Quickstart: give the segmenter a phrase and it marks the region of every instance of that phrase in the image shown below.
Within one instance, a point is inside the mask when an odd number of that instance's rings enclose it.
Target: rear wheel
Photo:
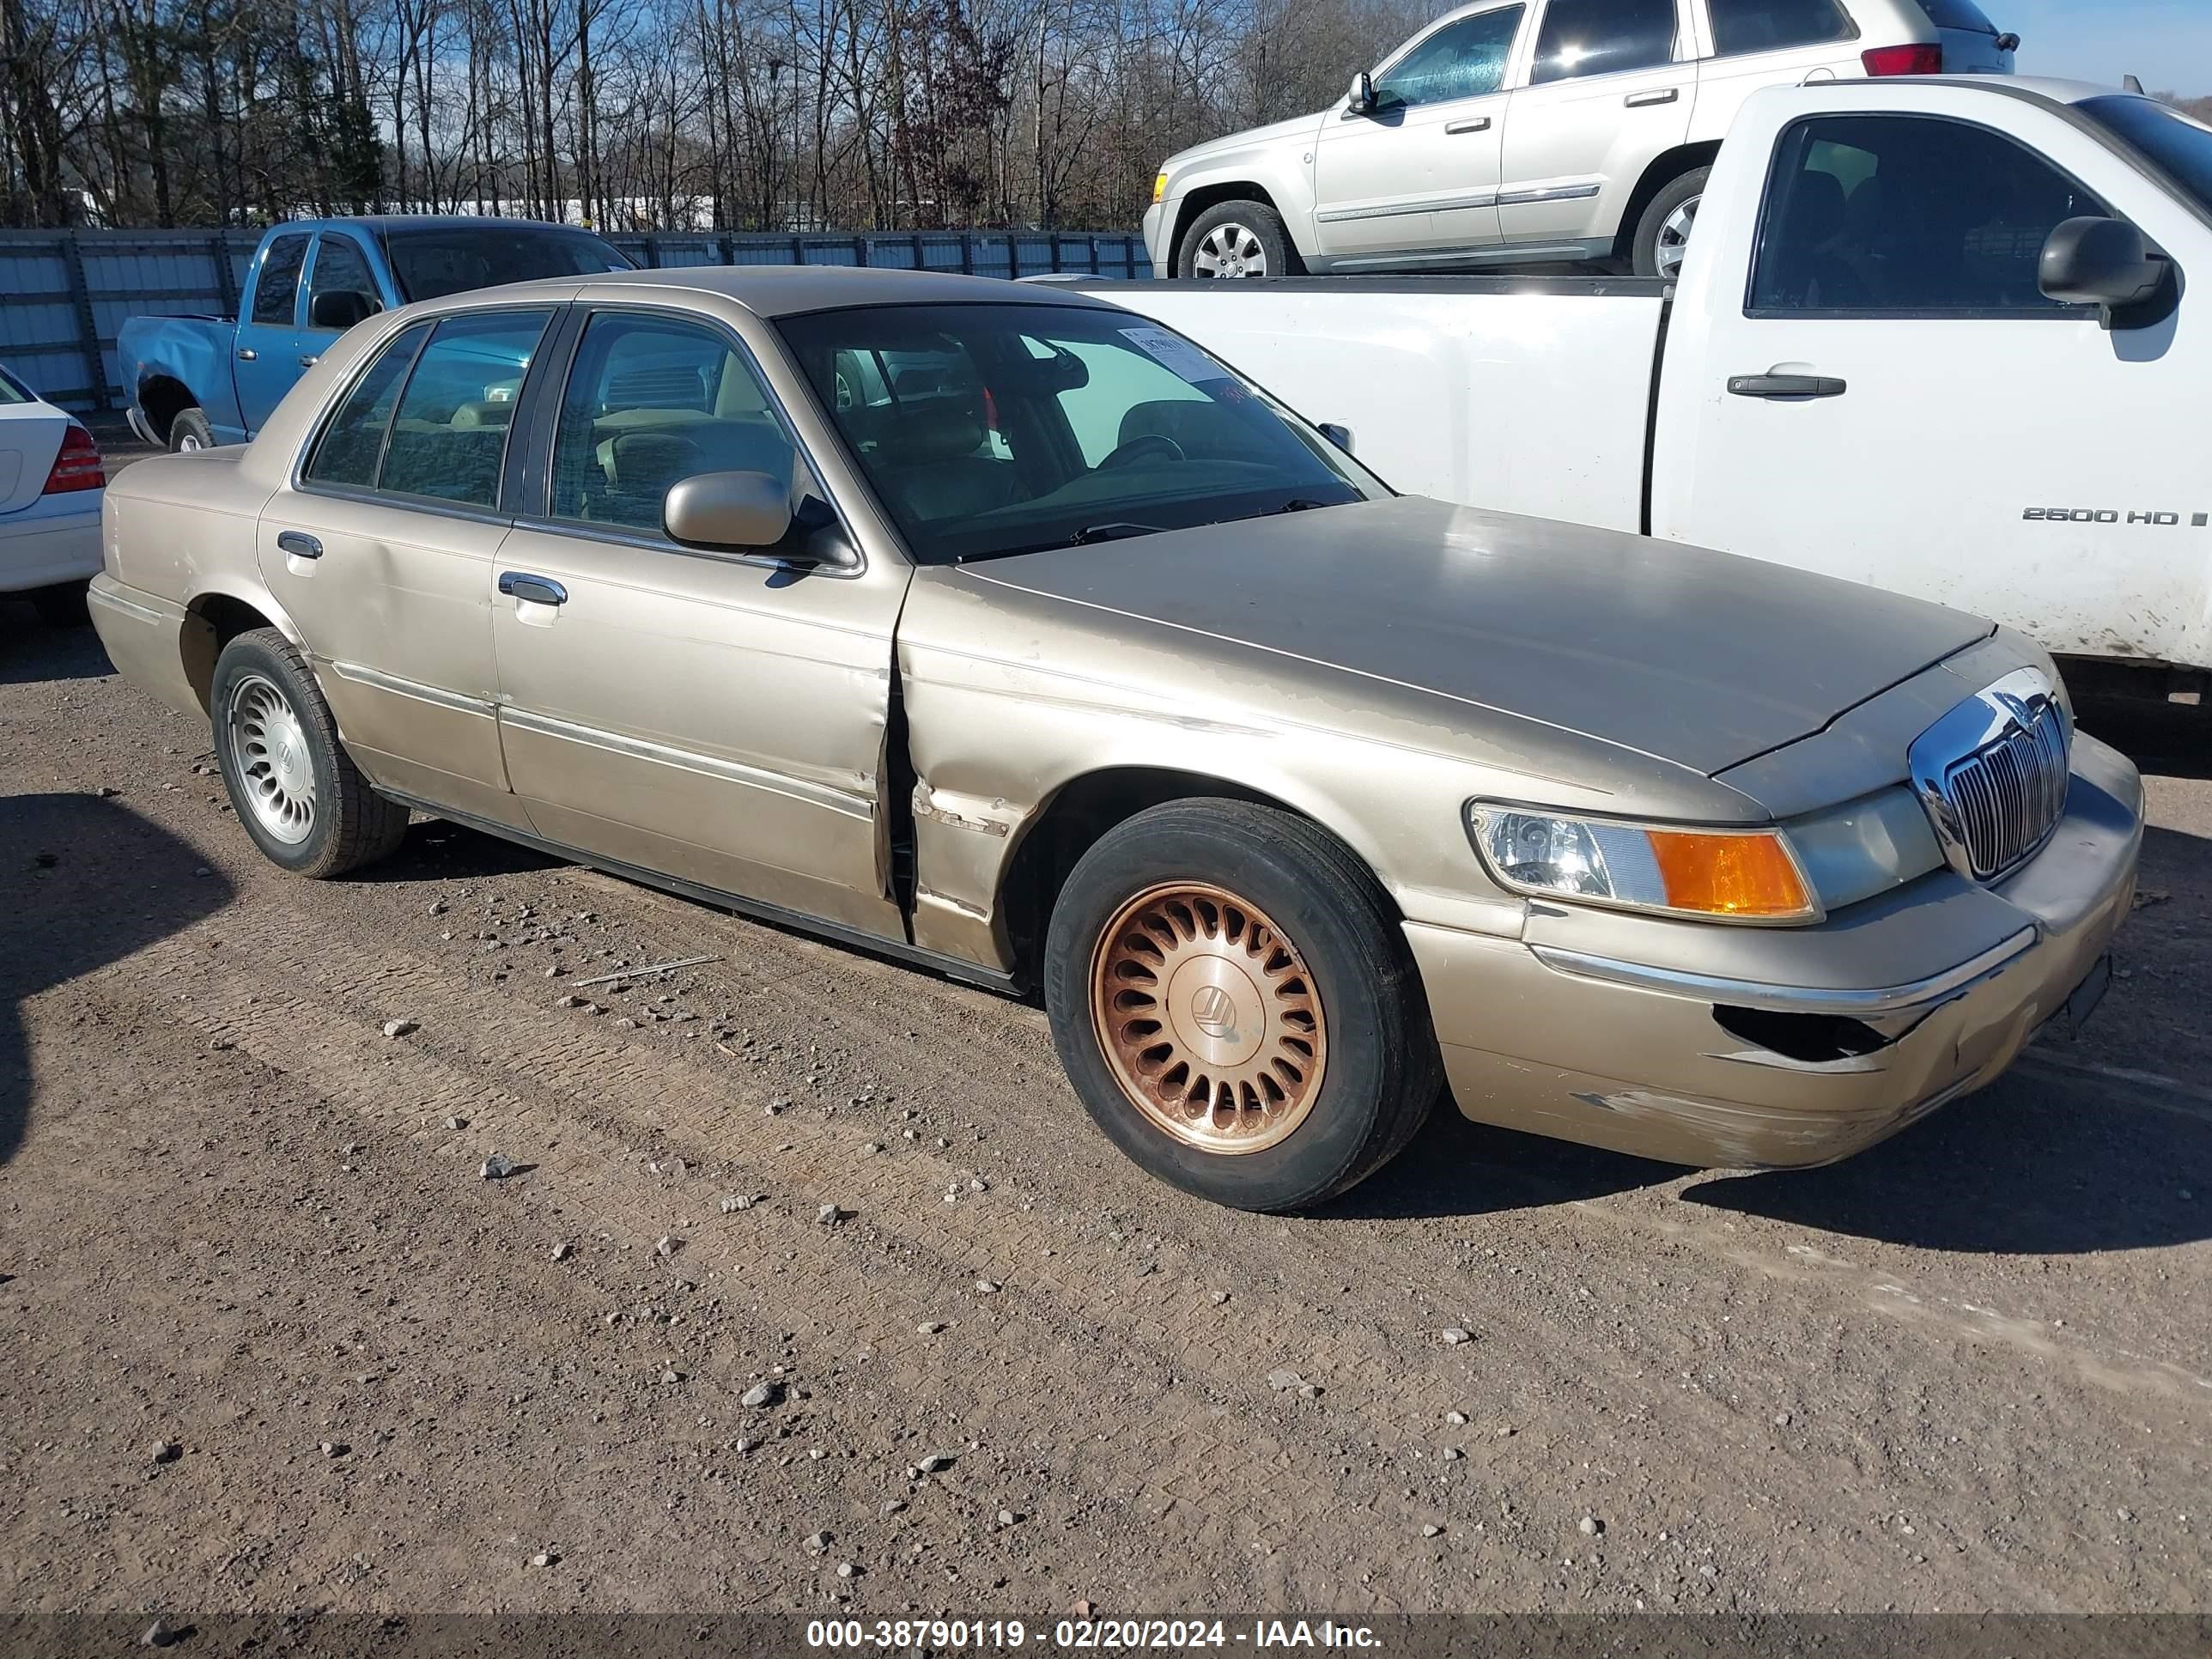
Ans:
[[[1273,1212],[1312,1206],[1349,1188],[1389,1160],[1421,1124],[1442,1088],[1441,1066],[1417,972],[1379,885],[1351,852],[1312,823],[1270,807],[1230,800],[1189,800],[1155,807],[1109,830],[1079,862],[1056,901],[1045,949],[1044,988],[1059,1054],[1080,1098],[1100,1128],[1142,1168],[1184,1190],[1236,1208]]]
[[[210,422],[203,410],[196,406],[186,406],[172,418],[168,433],[168,448],[173,453],[213,448],[216,443]]]
[[[1296,257],[1282,219],[1269,205],[1250,200],[1234,200],[1216,204],[1201,214],[1184,234],[1176,273],[1186,278],[1237,279],[1281,276],[1292,274]]]
[[[89,581],[76,581],[53,586],[35,591],[29,596],[43,622],[51,627],[64,628],[81,626],[88,622],[87,599]]]
[[[407,828],[408,810],[378,795],[340,745],[333,720],[301,652],[276,629],[243,632],[224,647],[216,664],[210,696],[216,752],[237,817],[264,854],[283,868],[311,878],[331,878],[383,857],[398,847]]]
[[[1647,205],[1638,222],[1632,249],[1633,271],[1638,276],[1659,276],[1671,281],[1678,276],[1711,168],[1698,167],[1677,177],[1660,191]]]

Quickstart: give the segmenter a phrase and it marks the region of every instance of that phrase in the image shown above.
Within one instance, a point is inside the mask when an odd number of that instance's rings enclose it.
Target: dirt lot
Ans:
[[[0,1591],[15,1610],[907,1610],[1041,1617],[1086,1597],[1103,1609],[2203,1610],[2212,1603],[2212,720],[2089,713],[2156,774],[2142,906],[2123,939],[2124,975],[2082,1042],[2045,1039],[2010,1078],[1852,1163],[1808,1175],[1691,1174],[1436,1118],[1407,1158],[1325,1216],[1286,1222],[1210,1210],[1146,1181],[1105,1146],[1060,1079],[1040,1011],[635,888],[427,820],[393,862],[342,884],[301,884],[261,862],[228,815],[205,733],[116,681],[89,632],[58,633],[0,604]],[[672,975],[584,985],[626,967],[697,955],[717,959]]]

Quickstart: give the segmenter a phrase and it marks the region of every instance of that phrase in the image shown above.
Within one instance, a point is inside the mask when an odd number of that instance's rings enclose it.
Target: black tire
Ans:
[[[215,750],[237,818],[265,856],[282,868],[312,879],[330,878],[386,856],[399,846],[408,826],[408,810],[378,795],[343,750],[331,717],[301,653],[275,628],[243,632],[226,644],[215,666],[210,698]],[[274,688],[297,722],[313,786],[308,824],[301,838],[289,841],[272,830],[262,817],[247,772],[262,763],[245,753],[240,724],[234,713],[241,687],[258,684]]]
[[[88,580],[60,584],[35,591],[28,596],[45,624],[55,628],[72,628],[85,625],[89,620],[87,605]]]
[[[1662,270],[1660,243],[1668,219],[1678,209],[1702,196],[1711,169],[1701,166],[1680,175],[1662,187],[1646,206],[1638,223],[1632,247],[1632,267],[1634,275],[1645,277],[1675,275],[1679,270],[1679,253],[1674,270]]]
[[[1367,867],[1334,837],[1310,822],[1272,807],[1226,799],[1188,799],[1151,808],[1109,830],[1079,860],[1055,900],[1044,951],[1042,982],[1058,1053],[1080,1099],[1102,1131],[1141,1168],[1184,1191],[1233,1208],[1268,1213],[1306,1208],[1347,1190],[1385,1164],[1419,1128],[1443,1089],[1443,1069],[1418,971],[1386,896]],[[1106,1054],[1092,1011],[1092,969],[1106,932],[1128,904],[1164,884],[1182,881],[1220,886],[1264,914],[1304,962],[1326,1023],[1325,1062],[1306,1113],[1282,1139],[1254,1152],[1211,1152],[1168,1131],[1125,1090]]]
[[[1186,230],[1176,255],[1176,274],[1183,278],[1280,276],[1296,274],[1302,269],[1282,218],[1267,204],[1249,199],[1218,203],[1199,216]],[[1224,252],[1249,247],[1257,249],[1260,262],[1255,265],[1249,257],[1240,259],[1233,269],[1201,268],[1201,261],[1212,262],[1206,241],[1218,234]]]
[[[173,453],[187,448],[204,449],[216,447],[210,421],[198,406],[187,406],[172,417],[167,435],[167,448]]]

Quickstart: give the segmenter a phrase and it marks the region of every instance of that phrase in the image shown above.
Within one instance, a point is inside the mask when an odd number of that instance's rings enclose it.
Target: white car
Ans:
[[[1674,276],[1718,144],[1747,96],[1763,87],[1814,80],[1934,73],[2010,73],[2018,36],[1997,32],[1973,0],[1480,0],[1450,12],[1407,42],[1328,110],[1214,141],[1172,156],[1158,174],[1143,229],[1155,276],[1208,278],[1469,268],[1529,262],[1624,260],[1640,276]]]
[[[0,369],[0,595],[27,596],[51,623],[82,622],[88,581],[102,568],[100,538],[101,507],[106,480],[103,459],[89,431],[67,412],[41,400],[12,374]]]

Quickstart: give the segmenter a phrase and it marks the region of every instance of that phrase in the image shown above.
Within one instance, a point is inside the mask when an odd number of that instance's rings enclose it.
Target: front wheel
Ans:
[[[1334,837],[1308,820],[1254,803],[1207,799],[1170,803],[1139,814],[1108,832],[1079,861],[1054,904],[1042,963],[1045,995],[1061,1061],[1093,1121],[1140,1167],[1187,1192],[1238,1209],[1274,1212],[1312,1206],[1350,1188],[1389,1159],[1420,1126],[1442,1088],[1442,1067],[1417,971],[1386,899],[1369,870]]]
[[[328,878],[385,856],[399,846],[408,823],[408,810],[376,794],[338,741],[336,726],[300,650],[275,629],[259,629],[241,634],[226,644],[216,665],[210,700],[216,752],[237,817],[264,855],[287,871],[312,878]]]
[[[1235,200],[1215,204],[1200,216],[1185,233],[1177,264],[1177,275],[1186,278],[1212,279],[1263,278],[1293,274],[1296,256],[1282,218],[1270,207],[1255,201]]]
[[[1698,167],[1677,177],[1660,191],[1647,205],[1639,220],[1632,246],[1632,264],[1635,276],[1672,280],[1678,276],[1711,168]]]

